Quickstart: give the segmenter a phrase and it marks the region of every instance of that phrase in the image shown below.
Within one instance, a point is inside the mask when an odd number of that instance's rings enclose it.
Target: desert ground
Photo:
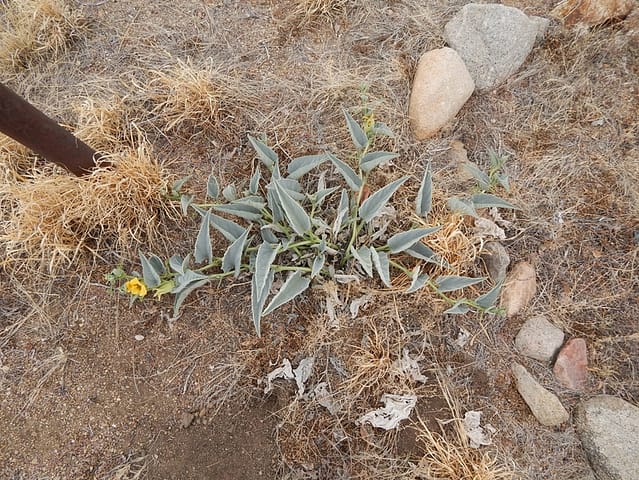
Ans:
[[[78,179],[0,134],[0,478],[18,480],[49,479],[574,479],[593,478],[572,418],[577,403],[602,392],[639,404],[639,11],[595,26],[568,26],[550,17],[556,1],[508,0],[505,4],[552,21],[518,71],[493,90],[475,91],[451,122],[430,139],[416,140],[407,113],[417,62],[425,52],[444,46],[444,26],[467,1],[361,0],[153,0],[14,0],[0,2],[0,80],[114,162]],[[409,178],[392,200],[396,213],[388,229],[407,224],[426,164],[432,169],[432,209],[428,224],[443,227],[427,243],[446,260],[453,275],[486,278],[485,243],[471,217],[447,208],[447,200],[472,193],[476,182],[457,168],[459,155],[486,172],[497,157],[510,188],[491,184],[492,192],[518,208],[499,210],[511,267],[524,261],[536,271],[536,291],[517,313],[471,311],[457,315],[443,313],[451,306],[431,288],[405,294],[412,279],[398,270],[388,287],[376,276],[348,283],[320,282],[262,319],[259,337],[252,322],[250,274],[212,281],[192,292],[174,316],[172,294],[132,299],[108,274],[141,272],[139,252],[164,258],[192,253],[201,218],[193,209],[183,213],[174,182],[189,176],[179,193],[204,199],[210,173],[223,185],[246,189],[259,162],[247,136],[260,138],[278,154],[283,167],[297,157],[329,151],[344,159],[352,158],[353,147],[343,110],[358,122],[382,121],[395,135],[377,139],[376,147],[399,155],[369,177],[373,191],[405,175]],[[548,366],[519,354],[513,340],[526,320],[542,314],[568,337],[586,340],[589,378],[579,392],[561,387]],[[572,419],[552,428],[539,424],[518,392],[510,368],[518,361],[564,404]],[[365,414],[380,407],[383,394],[414,395],[418,400],[408,419],[388,431],[358,421]],[[495,428],[488,445],[472,449],[460,423],[468,411],[481,411],[482,422]],[[315,361],[302,396],[294,380],[266,378],[287,360],[294,368],[309,357]],[[212,248],[220,256],[229,244],[219,232],[211,231]],[[399,366],[405,350],[419,368],[418,377]],[[327,183],[345,183],[331,164],[324,165]],[[489,282],[462,290],[474,298],[490,289]],[[309,395],[322,382],[327,395]],[[326,205],[335,209],[339,196]]]

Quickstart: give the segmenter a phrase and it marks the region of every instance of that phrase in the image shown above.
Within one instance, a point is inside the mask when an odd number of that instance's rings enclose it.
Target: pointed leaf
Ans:
[[[411,247],[424,237],[441,229],[440,225],[435,227],[415,229],[393,235],[387,242],[391,253],[399,253]]]
[[[431,163],[428,161],[424,174],[416,199],[416,214],[422,217],[426,217],[429,213],[432,207],[432,176]]]
[[[260,299],[267,282],[268,276],[271,271],[271,267],[277,255],[280,245],[274,245],[264,242],[259,246],[255,262],[255,269],[253,277],[255,281],[256,293]]]
[[[288,166],[288,178],[297,179],[301,178],[305,174],[309,172],[327,160],[327,156],[324,154],[319,154],[317,155],[312,155],[299,157],[291,161]]]
[[[176,180],[173,184],[171,188],[173,194],[175,195],[179,195],[182,187],[190,178],[190,176],[187,176],[180,179]]]
[[[384,252],[379,252],[372,248],[371,249],[371,255],[373,263],[380,277],[384,284],[388,287],[392,287],[390,276],[389,267],[389,262],[388,255]]]
[[[414,257],[439,266],[446,268],[451,268],[447,261],[438,255],[431,249],[422,242],[417,242],[409,248],[404,252]]]
[[[333,232],[333,238],[337,238],[337,236],[340,232],[342,228],[343,221],[348,213],[349,205],[349,199],[347,190],[342,190],[341,195],[340,202],[336,214],[333,225],[332,234]]]
[[[324,266],[326,257],[324,253],[320,253],[322,254],[317,255],[314,260],[312,265],[311,274],[311,278],[313,278],[317,276],[321,271]]]
[[[183,194],[180,198],[181,210],[183,215],[187,215],[188,211],[188,207],[190,206],[192,202],[194,197],[192,195]]]
[[[353,142],[357,150],[362,150],[367,147],[369,142],[366,134],[362,127],[357,123],[346,109],[342,109],[347,122],[348,129],[350,133]]]
[[[218,182],[216,178],[213,174],[210,174],[207,180],[207,196],[213,199],[214,199],[218,198],[220,191],[219,183]]]
[[[470,307],[469,307],[462,302],[460,301],[447,310],[442,313],[445,314],[464,314],[470,311]]]
[[[236,188],[234,184],[229,185],[223,189],[222,194],[225,199],[230,202],[231,201],[235,200],[237,197],[237,193]]]
[[[495,207],[500,208],[517,209],[519,208],[510,203],[494,195],[483,193],[472,195],[471,199],[473,204],[475,208],[488,208]]]
[[[453,211],[462,214],[471,216],[475,218],[479,218],[477,213],[472,202],[468,200],[463,199],[463,200],[456,197],[451,197],[453,198],[448,199],[447,204],[448,208]]]
[[[241,267],[241,262],[248,236],[250,228],[247,228],[242,236],[241,236],[227,248],[222,261],[222,271],[227,272],[234,268],[234,277],[238,278]]]
[[[408,178],[408,176],[404,176],[377,191],[364,201],[359,208],[359,216],[367,223],[380,212],[394,193]]]
[[[302,236],[311,229],[311,222],[309,216],[300,204],[291,197],[287,191],[280,185],[279,181],[274,181],[275,188],[286,217],[289,224],[297,234],[297,235]]]
[[[490,188],[490,179],[488,175],[484,172],[478,168],[476,164],[472,162],[465,162],[463,165],[463,169],[467,171],[478,183],[480,188],[485,189],[483,190]]]
[[[508,192],[510,191],[510,185],[509,180],[506,174],[500,173],[494,175],[499,184]]]
[[[272,285],[274,277],[274,273],[270,269],[267,275],[261,292],[258,292],[255,274],[252,278],[251,287],[251,304],[253,321],[257,336],[261,336],[261,323],[262,311]]]
[[[311,196],[317,206],[321,206],[325,199],[333,193],[339,189],[339,187],[330,187],[332,188],[327,188],[320,190],[315,194]]]
[[[205,260],[209,263],[211,263],[213,256],[210,235],[210,229],[211,213],[207,211],[207,214],[203,217],[198,235],[195,243],[194,258],[196,263],[200,263]]]
[[[155,270],[160,275],[164,275],[162,274],[166,273],[166,269],[164,263],[157,255],[151,254],[148,258],[149,261]]]
[[[491,290],[477,298],[475,301],[479,306],[486,309],[491,307],[495,305],[499,297],[503,283],[503,279],[499,280]]]
[[[356,172],[348,165],[339,159],[334,155],[329,153],[328,157],[343,177],[348,185],[352,190],[357,192],[361,189],[362,185],[362,180]]]
[[[214,214],[210,214],[210,224],[224,236],[228,241],[233,242],[243,234],[245,229],[239,225],[232,221],[225,219]]]
[[[283,187],[292,198],[299,202],[306,200],[306,195],[302,192],[302,188],[299,182],[292,178],[282,178],[277,180],[279,184]]]
[[[363,246],[356,250],[351,244],[350,252],[353,256],[359,263],[369,277],[373,277],[373,265],[371,257],[371,250],[368,246]]]
[[[208,276],[192,270],[186,269],[183,274],[179,275],[175,277],[175,285],[170,293],[177,294],[181,292],[193,283],[201,281],[208,281],[209,277]]]
[[[441,276],[436,279],[435,283],[437,288],[440,293],[448,292],[460,289],[482,282],[486,279],[482,277],[476,278],[452,275],[448,276]]]
[[[260,230],[260,234],[262,238],[264,241],[269,243],[274,244],[279,242],[279,240],[273,231],[270,225],[263,225]]]
[[[373,133],[376,135],[381,135],[386,136],[392,138],[396,137],[395,136],[394,132],[385,124],[381,122],[375,122],[373,129]]]
[[[421,271],[418,265],[413,272],[413,276],[411,284],[405,292],[408,294],[413,293],[424,287],[427,283],[430,277],[426,274],[421,274],[420,271]]]
[[[174,310],[173,315],[176,319],[182,304],[189,294],[193,291],[209,282],[208,277],[189,270],[183,275],[176,277],[176,286],[172,291],[175,295]]]
[[[397,153],[382,151],[368,153],[363,156],[360,161],[360,166],[361,170],[365,172],[369,172],[376,167],[383,163],[389,162],[393,159],[399,156]]]
[[[148,288],[156,288],[161,282],[160,276],[161,272],[157,271],[155,267],[151,261],[141,252],[139,252],[140,259],[143,271],[143,278],[144,282]]]
[[[273,298],[264,311],[262,315],[266,315],[270,313],[280,306],[292,300],[297,296],[304,292],[310,286],[310,279],[302,276],[302,271],[297,271],[291,275],[290,275],[278,293]]]
[[[226,213],[251,221],[256,221],[262,218],[262,214],[260,210],[248,205],[243,204],[239,203],[229,203],[231,204],[214,205],[213,208],[214,210]]]
[[[250,181],[249,188],[249,192],[254,195],[258,193],[259,187],[259,183],[261,179],[261,173],[259,167],[256,167],[255,171],[252,176]]]
[[[258,140],[250,135],[248,135],[248,139],[256,152],[257,156],[268,169],[272,171],[275,165],[278,161],[278,155],[270,148],[262,142]]]
[[[280,223],[284,218],[284,213],[280,204],[279,196],[277,194],[272,183],[267,188],[267,202],[272,214],[273,220],[276,223]]]
[[[174,272],[179,274],[183,274],[184,273],[184,269],[182,263],[184,259],[181,256],[177,255],[173,255],[169,260],[169,265]]]

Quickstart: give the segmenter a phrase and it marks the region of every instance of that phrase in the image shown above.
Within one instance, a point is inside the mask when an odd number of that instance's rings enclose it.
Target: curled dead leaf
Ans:
[[[536,276],[535,267],[531,264],[527,262],[520,262],[514,266],[512,270],[508,276],[501,295],[501,306],[506,310],[506,316],[510,318],[520,312],[532,299],[536,292]]]

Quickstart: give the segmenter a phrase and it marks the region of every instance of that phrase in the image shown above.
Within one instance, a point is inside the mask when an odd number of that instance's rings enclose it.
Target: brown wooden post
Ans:
[[[46,160],[53,162],[66,168],[75,175],[79,176],[89,173],[96,165],[97,155],[94,150],[61,126],[0,82],[0,131],[40,155]]]

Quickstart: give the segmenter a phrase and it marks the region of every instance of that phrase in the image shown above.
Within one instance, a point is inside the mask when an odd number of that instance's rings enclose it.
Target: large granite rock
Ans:
[[[465,63],[473,79],[478,90],[486,90],[496,87],[520,68],[535,44],[538,36],[542,36],[549,21],[539,17],[529,17],[517,8],[494,4],[471,4],[464,6],[445,27],[444,36],[447,44],[457,51]]]
[[[576,410],[575,421],[577,432],[598,480],[639,480],[639,408],[617,397],[606,395],[599,395],[579,404]]]

